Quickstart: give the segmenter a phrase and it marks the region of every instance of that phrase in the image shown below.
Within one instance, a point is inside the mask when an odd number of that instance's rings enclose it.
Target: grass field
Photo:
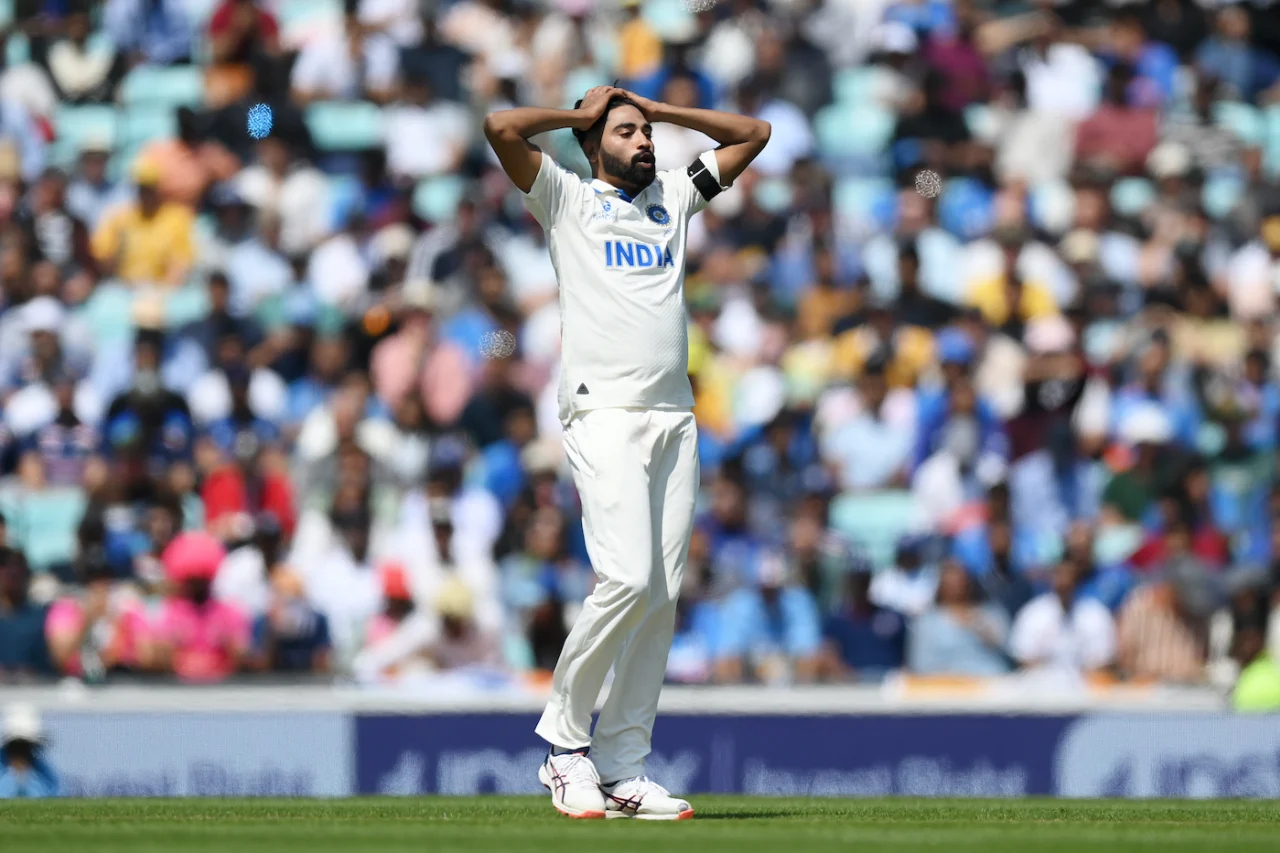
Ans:
[[[213,851],[220,853],[366,851],[486,851],[539,851],[599,853],[706,853],[842,851],[1044,853],[1059,851],[1210,851],[1222,853],[1280,850],[1280,809],[1273,803],[1221,802],[1135,802],[919,800],[787,800],[708,796],[693,798],[698,817],[687,822],[573,821],[558,817],[543,798],[444,798],[347,800],[332,802],[277,800],[61,801],[0,804],[0,851],[7,853],[93,851],[131,853]]]

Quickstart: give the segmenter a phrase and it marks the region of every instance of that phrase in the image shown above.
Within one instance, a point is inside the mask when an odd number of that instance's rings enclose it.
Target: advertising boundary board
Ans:
[[[1247,717],[1196,711],[1043,715],[976,713],[902,714],[662,714],[647,771],[675,791],[693,795],[712,792],[772,796],[854,797],[865,796],[973,797],[1280,798],[1280,715]],[[45,713],[50,759],[61,774],[65,795],[86,797],[211,796],[339,797],[354,795],[542,794],[535,774],[546,748],[532,732],[538,715],[530,712],[441,713],[296,711],[50,710]]]

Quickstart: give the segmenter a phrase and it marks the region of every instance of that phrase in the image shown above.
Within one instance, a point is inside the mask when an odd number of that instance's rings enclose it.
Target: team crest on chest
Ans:
[[[646,214],[651,221],[661,226],[666,226],[670,224],[671,219],[669,214],[665,207],[659,204],[651,204],[646,209]]]

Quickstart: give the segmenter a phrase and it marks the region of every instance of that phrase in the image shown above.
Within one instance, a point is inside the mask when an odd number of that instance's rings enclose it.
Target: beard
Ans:
[[[655,162],[652,154],[645,152],[636,155],[628,162],[605,151],[600,151],[602,172],[629,186],[635,187],[637,191],[644,189],[653,181],[656,174]]]

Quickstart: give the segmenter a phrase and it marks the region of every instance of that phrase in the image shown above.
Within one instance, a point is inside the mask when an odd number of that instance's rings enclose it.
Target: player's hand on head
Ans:
[[[591,89],[586,92],[578,109],[586,115],[593,123],[603,115],[611,99],[622,91],[612,86],[599,86]]]
[[[649,121],[653,121],[655,113],[660,104],[654,100],[640,96],[633,92],[626,90],[618,90],[618,93],[633,101]]]

